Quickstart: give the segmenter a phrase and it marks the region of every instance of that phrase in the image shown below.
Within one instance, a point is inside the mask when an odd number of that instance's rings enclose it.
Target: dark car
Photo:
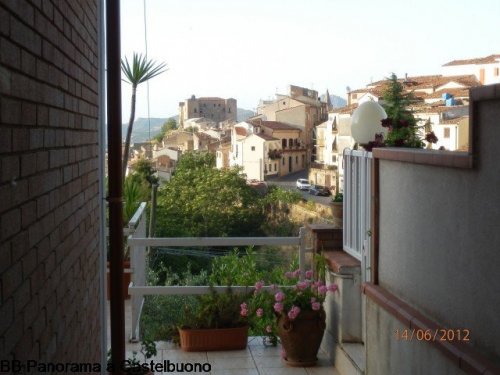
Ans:
[[[327,196],[331,195],[331,192],[326,187],[318,185],[311,185],[311,186],[309,189],[309,194],[319,196]]]

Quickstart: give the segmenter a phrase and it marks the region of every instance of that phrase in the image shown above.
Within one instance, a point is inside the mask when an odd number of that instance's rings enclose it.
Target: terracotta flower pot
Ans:
[[[287,365],[297,367],[303,367],[314,366],[317,361],[317,355],[323,336],[326,325],[325,320],[325,311],[322,309],[317,311],[301,311],[295,320],[290,320],[287,315],[283,314],[279,315],[278,320],[278,333],[285,353],[283,358]]]
[[[331,202],[330,204],[332,212],[332,216],[335,218],[342,220],[343,218],[343,202]]]
[[[204,329],[185,329],[179,328],[180,342],[182,350],[187,351],[207,351],[230,350],[240,350],[246,348],[248,339],[248,326],[242,326],[244,327],[230,328]]]

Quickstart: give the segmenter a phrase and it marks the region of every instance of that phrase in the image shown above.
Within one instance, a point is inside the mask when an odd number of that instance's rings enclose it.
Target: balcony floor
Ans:
[[[261,337],[249,337],[248,346],[245,350],[228,351],[206,352],[185,352],[173,344],[166,342],[157,342],[158,355],[153,358],[154,362],[160,362],[168,360],[179,365],[190,363],[210,363],[211,367],[210,375],[282,375],[338,375],[337,371],[329,362],[325,353],[318,353],[318,363],[316,367],[302,368],[294,368],[286,366],[281,359],[281,347],[267,347],[263,345]],[[140,344],[135,344],[127,343],[127,356],[131,356],[133,350],[138,350]],[[194,373],[207,374],[206,372],[192,372]],[[172,372],[166,372],[165,373],[172,374]]]
[[[318,363],[316,367],[302,368],[298,368],[288,367],[281,359],[281,347],[268,347],[264,346],[260,337],[250,337],[248,341],[248,347],[244,350],[209,352],[184,352],[177,346],[171,343],[161,341],[157,343],[158,355],[151,359],[156,363],[162,362],[168,360],[172,363],[180,364],[195,363],[210,363],[211,367],[210,375],[279,375],[283,374],[290,375],[338,375],[337,371],[327,358],[326,353],[320,351],[318,354]],[[126,357],[132,357],[133,350],[139,352],[140,344],[126,342]],[[130,301],[126,301],[126,312],[130,310],[129,305]],[[110,345],[109,326],[109,319],[108,322],[108,346]],[[127,336],[131,329],[127,323],[126,332]],[[126,313],[126,323],[130,322],[130,317]],[[209,374],[205,372],[193,372],[191,373]],[[175,372],[163,372],[170,374],[178,374]],[[108,304],[108,320],[109,318],[109,302]],[[141,359],[140,352],[137,357]],[[156,375],[161,372],[155,372]]]

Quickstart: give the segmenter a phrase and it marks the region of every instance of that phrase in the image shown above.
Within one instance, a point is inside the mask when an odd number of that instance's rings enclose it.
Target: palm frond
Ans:
[[[137,86],[141,83],[153,78],[158,75],[166,71],[167,68],[165,63],[158,63],[153,60],[149,60],[141,54],[133,53],[132,62],[130,63],[127,57],[121,60],[121,68],[125,78],[124,80],[129,83],[133,86]]]

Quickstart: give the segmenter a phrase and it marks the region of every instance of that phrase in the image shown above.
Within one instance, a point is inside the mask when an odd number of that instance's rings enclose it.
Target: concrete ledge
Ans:
[[[432,330],[446,328],[441,326],[436,322],[426,317],[418,311],[389,292],[378,285],[367,283],[362,284],[362,290],[365,295],[389,313],[395,317],[408,328],[418,330]],[[500,374],[500,367],[478,353],[470,346],[462,342],[456,342],[436,340],[429,340],[428,342],[433,345],[451,360],[455,365],[468,374],[489,375]]]

